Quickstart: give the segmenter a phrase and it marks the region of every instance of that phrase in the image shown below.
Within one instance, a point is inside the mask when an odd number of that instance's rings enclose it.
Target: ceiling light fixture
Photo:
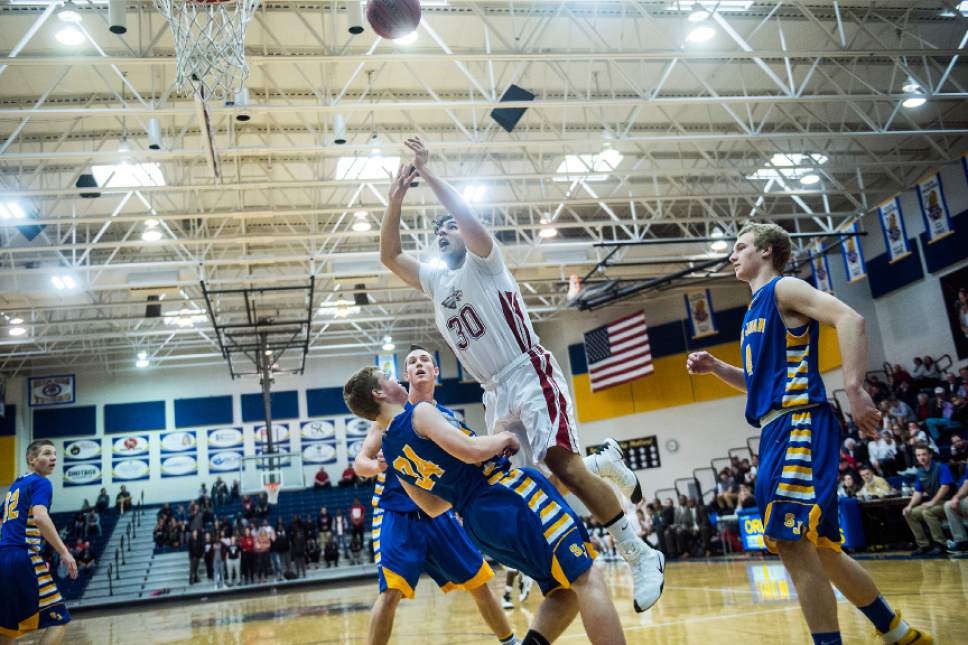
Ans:
[[[687,42],[695,44],[703,43],[709,41],[715,36],[716,32],[714,28],[704,24],[700,24],[691,30],[686,37]]]
[[[360,306],[356,305],[352,301],[341,298],[335,301],[321,304],[319,308],[319,313],[325,315],[330,315],[336,318],[345,318],[351,315],[360,313],[361,309]]]
[[[902,91],[909,95],[902,101],[903,108],[916,108],[924,105],[927,101],[924,91],[920,84],[910,76],[902,86]]]
[[[551,222],[549,217],[545,216],[540,219],[540,223],[543,227],[539,231],[538,236],[544,239],[548,239],[556,237],[558,233],[557,229],[550,226]]]
[[[687,18],[689,22],[695,23],[704,21],[710,17],[710,11],[706,9],[703,5],[697,2],[693,6],[691,11]]]
[[[82,21],[81,15],[74,4],[69,0],[57,11],[57,17],[62,26],[55,34],[55,37],[61,44],[69,46],[76,46],[85,42],[85,35],[78,26]]]
[[[812,172],[802,176],[799,180],[801,184],[806,185],[814,185],[820,182],[821,178],[819,174]]]
[[[926,103],[927,99],[922,96],[911,96],[902,101],[902,106],[905,108],[915,108],[920,107]]]
[[[26,329],[21,326],[14,326],[9,329],[9,335],[13,337],[18,337],[22,336],[26,334]]]
[[[382,347],[383,351],[391,351],[395,350],[395,345],[392,341],[392,336],[386,335],[383,339],[383,343]]]
[[[264,352],[265,356],[270,356],[273,354],[273,350],[271,349],[266,349]]]
[[[149,229],[144,231],[141,236],[142,240],[148,242],[156,242],[162,239],[163,236],[161,231],[155,228],[153,229]]]
[[[368,215],[367,211],[357,211],[354,215],[355,220],[351,227],[352,230],[356,232],[367,232],[371,230],[372,226],[367,220]]]
[[[722,239],[714,239],[709,246],[711,251],[718,252],[725,251],[729,246],[727,241]],[[711,238],[723,238],[725,235],[722,229],[718,227],[715,227],[711,234]]]
[[[469,203],[478,203],[482,201],[487,191],[487,186],[483,185],[472,185],[465,186],[462,192],[464,199]]]
[[[8,320],[10,324],[15,326],[23,324],[23,319],[19,317],[15,317]]]
[[[149,360],[140,358],[135,362],[136,367],[141,368],[147,368],[150,364]]]
[[[62,275],[55,275],[51,277],[51,282],[57,290],[73,289],[76,288],[77,284],[74,278],[69,275],[64,274]]]
[[[0,219],[4,220],[13,219],[26,219],[26,213],[21,205],[15,201],[8,201],[6,202],[0,203]]]

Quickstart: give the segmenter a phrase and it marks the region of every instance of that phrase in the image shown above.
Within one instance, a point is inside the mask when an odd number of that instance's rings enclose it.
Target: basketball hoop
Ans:
[[[278,499],[282,484],[282,473],[278,470],[269,470],[262,473],[262,485],[267,495],[269,505],[277,505]]]
[[[243,87],[249,71],[245,58],[245,42],[246,28],[261,0],[154,0],[155,5],[169,23],[174,41],[176,56],[176,84],[180,91],[188,92],[189,88],[203,100],[232,100]]]

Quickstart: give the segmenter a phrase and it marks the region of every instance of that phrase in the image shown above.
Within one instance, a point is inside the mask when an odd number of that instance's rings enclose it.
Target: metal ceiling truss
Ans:
[[[388,180],[337,177],[339,158],[400,154],[402,138],[417,133],[430,143],[439,172],[462,188],[472,183],[488,186],[478,211],[501,241],[534,318],[548,321],[564,307],[568,273],[648,287],[634,298],[668,287],[671,272],[689,281],[721,280],[705,242],[713,234],[729,236],[751,217],[778,222],[801,235],[830,235],[936,166],[956,161],[968,144],[968,72],[956,63],[967,53],[968,21],[949,2],[829,1],[754,2],[744,11],[714,13],[715,42],[701,47],[683,44],[689,24],[673,0],[597,2],[449,0],[447,5],[425,6],[419,42],[405,49],[367,34],[352,39],[344,30],[345,3],[317,0],[262,3],[247,41],[249,105],[210,105],[222,178],[213,182],[194,104],[174,90],[174,56],[167,26],[146,0],[128,2],[129,30],[123,37],[108,33],[104,4],[79,3],[89,41],[82,54],[49,47],[54,5],[1,4],[0,39],[15,44],[0,60],[0,204],[16,199],[43,230],[29,241],[13,221],[0,221],[0,312],[25,319],[27,337],[10,338],[0,318],[0,373],[91,365],[108,370],[131,369],[136,351],[147,351],[155,367],[219,364],[223,355],[218,328],[205,321],[182,327],[171,324],[181,310],[204,310],[204,290],[268,289],[315,281],[315,298],[278,303],[280,312],[309,314],[303,346],[309,359],[375,352],[387,333],[402,342],[435,338],[430,306],[379,266],[376,251]],[[166,185],[100,187],[98,199],[83,199],[74,183],[92,164],[158,163]],[[434,253],[432,219],[439,210],[426,190],[410,194],[402,218],[404,248],[428,260]],[[607,146],[623,155],[617,169],[558,172],[567,155],[597,155]],[[823,155],[823,164],[807,156],[797,169],[818,174],[822,181],[807,187],[772,162],[792,154]],[[487,115],[497,106],[529,108],[513,133],[504,133]],[[361,284],[370,302],[344,319],[319,310],[351,296]],[[78,277],[78,293],[51,293],[50,278],[64,272]],[[499,102],[512,82],[537,94],[534,102]],[[927,104],[916,110],[902,108],[909,80],[919,85]],[[160,318],[145,318],[145,293],[165,292]],[[144,134],[152,118],[161,124],[163,149],[150,151]],[[346,118],[349,142],[341,147],[332,143],[334,116]],[[140,239],[148,219],[156,220],[163,239],[149,244]],[[605,264],[603,244],[622,244]],[[659,250],[638,243],[676,238]],[[371,230],[353,230],[362,218]]]

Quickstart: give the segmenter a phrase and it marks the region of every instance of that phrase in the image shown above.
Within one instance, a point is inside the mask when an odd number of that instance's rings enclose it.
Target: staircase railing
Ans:
[[[114,569],[113,563],[108,563],[108,569],[107,573],[108,577],[109,593],[110,596],[113,596],[113,583],[112,576]]]
[[[660,493],[667,494],[671,494],[674,500],[678,500],[676,488],[663,488],[661,489],[656,489],[654,493],[655,499],[657,502],[661,502]]]
[[[747,438],[746,443],[747,443],[747,447],[751,455],[755,455],[758,456],[758,452],[760,441],[760,435],[755,435]]]

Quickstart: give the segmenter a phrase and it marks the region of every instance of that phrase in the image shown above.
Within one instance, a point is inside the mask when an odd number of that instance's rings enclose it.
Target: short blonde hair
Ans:
[[[762,250],[771,249],[772,253],[771,257],[774,268],[778,271],[783,272],[789,260],[792,252],[792,243],[790,235],[784,228],[772,223],[748,223],[740,230],[737,236],[738,238],[747,233],[752,233],[755,249]]]
[[[343,392],[344,401],[349,409],[358,416],[373,421],[378,417],[380,412],[380,405],[373,395],[374,390],[380,389],[379,381],[380,369],[374,366],[367,366],[355,372],[344,385]]]

